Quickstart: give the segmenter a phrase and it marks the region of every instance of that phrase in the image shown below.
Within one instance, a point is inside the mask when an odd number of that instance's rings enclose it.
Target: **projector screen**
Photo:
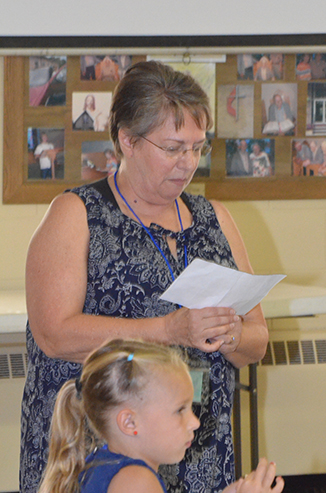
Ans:
[[[274,0],[269,2],[260,0],[166,0],[162,1],[148,0],[77,0],[33,0],[25,1],[1,0],[0,37],[25,36],[34,37],[57,36],[217,36],[299,34],[325,33],[326,4],[325,0],[312,0],[308,2],[301,0]]]

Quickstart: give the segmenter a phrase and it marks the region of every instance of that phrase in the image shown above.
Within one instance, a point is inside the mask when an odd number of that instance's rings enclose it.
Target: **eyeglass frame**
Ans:
[[[173,153],[173,149],[169,151],[168,147],[163,147],[156,144],[147,138],[142,135],[139,135],[139,136],[159,149],[165,152],[168,158],[173,159],[177,159],[180,155],[184,156],[187,152],[192,151],[194,157],[195,153],[195,152],[199,152],[200,156],[198,157],[204,156],[204,157],[210,154],[212,147],[207,141],[204,142],[201,148],[197,150],[197,149],[192,148],[186,149],[181,150],[182,146],[181,144],[179,149],[174,149],[174,150],[176,154],[174,155],[169,155],[169,152]],[[203,152],[204,149],[204,154]]]

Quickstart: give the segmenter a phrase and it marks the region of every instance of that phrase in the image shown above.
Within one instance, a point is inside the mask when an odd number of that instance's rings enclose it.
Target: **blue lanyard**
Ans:
[[[150,231],[143,223],[131,207],[125,198],[120,191],[118,186],[116,177],[117,175],[117,170],[114,175],[114,181],[117,192],[128,208],[138,221],[149,236],[155,246],[161,254],[165,261],[169,269],[173,281],[176,279],[173,273],[172,268],[166,256],[158,244]],[[177,208],[178,217],[182,233],[184,231],[182,222],[179,208],[177,200],[175,199],[176,208]],[[188,264],[187,257],[187,247],[184,241],[184,246],[185,268],[186,268]]]

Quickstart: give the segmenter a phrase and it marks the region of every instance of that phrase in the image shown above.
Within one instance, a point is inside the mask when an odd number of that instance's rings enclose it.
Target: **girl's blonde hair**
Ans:
[[[108,433],[108,424],[110,410],[128,401],[142,396],[148,383],[157,369],[171,367],[188,371],[188,367],[177,349],[162,345],[135,340],[113,340],[91,353],[85,361],[80,379],[67,381],[60,390],[56,402],[52,420],[48,464],[38,493],[75,493],[79,490],[78,477],[85,467],[85,456],[95,445],[94,440],[88,451],[86,446],[87,430],[91,429],[97,439],[104,440]]]

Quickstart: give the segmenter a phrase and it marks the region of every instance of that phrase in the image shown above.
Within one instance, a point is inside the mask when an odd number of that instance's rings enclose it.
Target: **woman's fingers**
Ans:
[[[167,316],[167,331],[170,342],[197,348],[207,352],[211,352],[218,351],[224,344],[229,346],[227,352],[234,351],[239,344],[241,335],[242,324],[239,318],[233,309],[222,307],[214,308],[192,309],[182,308],[174,312]]]

